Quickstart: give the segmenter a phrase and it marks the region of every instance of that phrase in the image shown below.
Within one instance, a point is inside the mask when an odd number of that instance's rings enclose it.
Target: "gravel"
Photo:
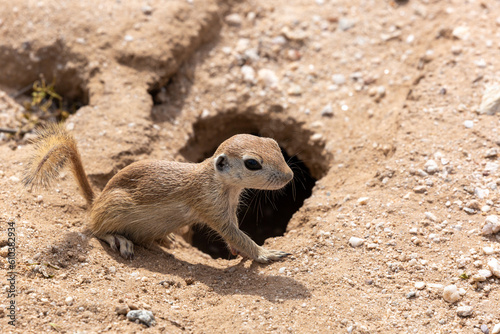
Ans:
[[[473,312],[473,308],[470,306],[459,306],[457,309],[457,315],[461,317],[467,317],[471,316]]]
[[[450,303],[454,303],[461,299],[458,289],[456,285],[449,285],[445,287],[443,291],[443,299],[448,302]]]

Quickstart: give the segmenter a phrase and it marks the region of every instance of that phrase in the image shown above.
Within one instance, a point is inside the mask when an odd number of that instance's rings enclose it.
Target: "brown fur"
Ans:
[[[255,244],[246,234],[239,230],[236,213],[241,193],[244,188],[267,189],[280,189],[293,178],[293,174],[284,160],[277,143],[272,139],[246,135],[236,135],[222,143],[212,157],[198,164],[173,162],[158,160],[145,160],[134,163],[123,169],[110,180],[100,195],[95,198],[82,167],[75,140],[61,125],[43,128],[35,142],[35,153],[30,161],[25,180],[26,185],[48,185],[51,179],[55,178],[62,167],[69,161],[75,176],[90,206],[90,228],[95,236],[109,243],[114,250],[119,249],[122,256],[128,258],[133,256],[133,242],[145,245],[164,240],[168,235],[181,227],[197,223],[205,223],[222,236],[233,252],[240,252],[260,262],[267,262],[281,258],[288,254],[280,251],[268,250]],[[243,162],[247,159],[253,159],[259,162],[263,168],[256,170],[249,170]]]

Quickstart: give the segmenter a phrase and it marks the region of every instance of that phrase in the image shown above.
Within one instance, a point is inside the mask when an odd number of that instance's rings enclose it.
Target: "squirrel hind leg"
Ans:
[[[134,255],[133,244],[130,240],[120,235],[114,234],[107,234],[103,236],[99,236],[99,238],[109,244],[112,250],[119,251],[121,256],[126,259],[133,259]]]

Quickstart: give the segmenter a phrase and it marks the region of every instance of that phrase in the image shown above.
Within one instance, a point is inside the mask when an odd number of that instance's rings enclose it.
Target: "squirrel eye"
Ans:
[[[258,170],[262,169],[262,167],[260,163],[257,160],[253,159],[248,159],[244,161],[245,167],[250,170]]]

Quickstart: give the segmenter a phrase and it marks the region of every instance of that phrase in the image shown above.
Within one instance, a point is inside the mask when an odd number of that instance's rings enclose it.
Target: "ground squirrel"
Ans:
[[[237,209],[242,191],[246,188],[269,190],[276,190],[285,186],[293,177],[293,172],[287,164],[275,140],[246,134],[238,134],[224,141],[218,148],[213,156],[200,163],[185,163],[157,160],[146,160],[133,163],[120,171],[108,182],[100,195],[96,196],[84,171],[75,139],[62,125],[49,125],[38,131],[34,144],[34,153],[28,162],[24,184],[28,186],[49,186],[51,180],[57,177],[60,170],[70,163],[72,171],[88,204],[90,212],[90,229],[96,237],[108,243],[113,250],[119,250],[123,258],[130,258],[134,255],[132,242],[147,246],[156,241],[162,241],[172,232],[183,226],[199,223],[204,223],[220,234],[233,254],[241,253],[259,262],[264,263],[279,259],[290,254],[281,251],[265,249],[254,242],[238,228]]]

